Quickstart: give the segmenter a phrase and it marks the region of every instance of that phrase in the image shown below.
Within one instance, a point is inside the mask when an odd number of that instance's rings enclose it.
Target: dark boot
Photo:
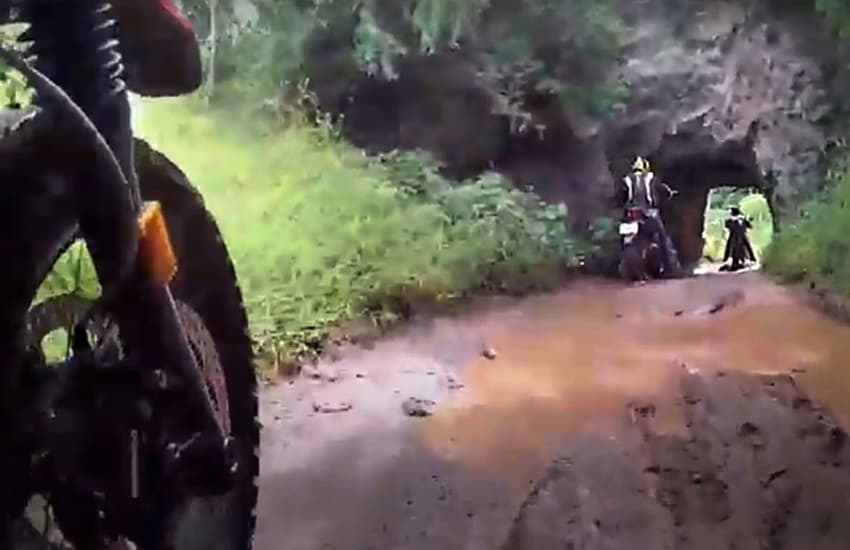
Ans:
[[[651,215],[647,215],[645,222],[645,226],[647,229],[647,236],[653,244],[657,246],[658,261],[660,262],[659,269],[662,271],[654,276],[664,276],[668,268],[669,263],[668,252],[665,246],[664,237],[661,227],[657,219]]]
[[[757,262],[757,259],[750,242],[748,237],[744,236],[744,243],[746,254],[753,263]]]
[[[667,265],[665,268],[665,278],[674,278],[680,276],[681,272],[681,264],[678,258],[677,250],[669,236],[665,233],[664,237],[665,241],[665,247],[667,250]]]
[[[667,232],[660,215],[656,215],[649,217],[653,225],[653,234],[659,246],[663,270],[663,278],[673,278],[679,275],[681,268],[675,247]]]

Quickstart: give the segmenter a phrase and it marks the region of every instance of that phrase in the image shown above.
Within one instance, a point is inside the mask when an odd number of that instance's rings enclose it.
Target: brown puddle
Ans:
[[[825,402],[841,418],[850,420],[850,327],[838,323],[806,306],[789,293],[754,274],[703,277],[634,287],[586,282],[562,293],[530,299],[503,314],[483,316],[475,328],[499,354],[493,362],[482,357],[469,366],[467,377],[468,396],[455,407],[443,409],[422,426],[422,438],[433,451],[483,470],[494,471],[522,487],[550,460],[553,446],[568,435],[599,428],[622,419],[630,400],[647,400],[655,402],[662,427],[674,432],[683,429],[674,404],[664,397],[673,394],[670,383],[679,368],[759,372],[796,372],[814,397]],[[744,300],[710,315],[707,309],[735,291],[744,291]]]

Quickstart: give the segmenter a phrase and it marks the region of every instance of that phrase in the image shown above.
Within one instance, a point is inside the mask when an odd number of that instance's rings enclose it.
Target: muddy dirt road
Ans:
[[[269,389],[263,397],[264,436],[257,550],[355,550],[742,549],[850,549],[850,446],[839,424],[850,417],[850,328],[832,321],[754,273],[701,277],[628,289],[612,283],[581,282],[560,293],[517,301],[503,300],[468,316],[416,325],[368,350],[348,349],[298,380]]]

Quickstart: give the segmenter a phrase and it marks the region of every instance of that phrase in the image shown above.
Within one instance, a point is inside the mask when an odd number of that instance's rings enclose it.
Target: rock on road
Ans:
[[[264,392],[261,488],[256,550],[421,550],[676,549],[850,549],[850,450],[841,426],[850,414],[850,329],[807,307],[791,293],[752,273],[710,276],[633,287],[581,280],[562,292],[518,300],[500,299],[465,316],[416,323],[368,349],[350,348],[293,381],[278,384]]]

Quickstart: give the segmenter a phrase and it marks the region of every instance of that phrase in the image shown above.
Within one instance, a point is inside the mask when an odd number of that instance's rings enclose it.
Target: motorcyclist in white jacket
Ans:
[[[661,250],[664,273],[664,277],[672,277],[679,273],[680,265],[676,249],[668,235],[659,211],[661,204],[674,196],[676,192],[658,179],[656,175],[652,172],[648,161],[641,157],[637,157],[632,167],[633,172],[623,178],[620,190],[620,203],[624,206],[631,206],[639,208],[646,214],[646,220],[650,225],[649,229],[657,236],[657,241]]]

